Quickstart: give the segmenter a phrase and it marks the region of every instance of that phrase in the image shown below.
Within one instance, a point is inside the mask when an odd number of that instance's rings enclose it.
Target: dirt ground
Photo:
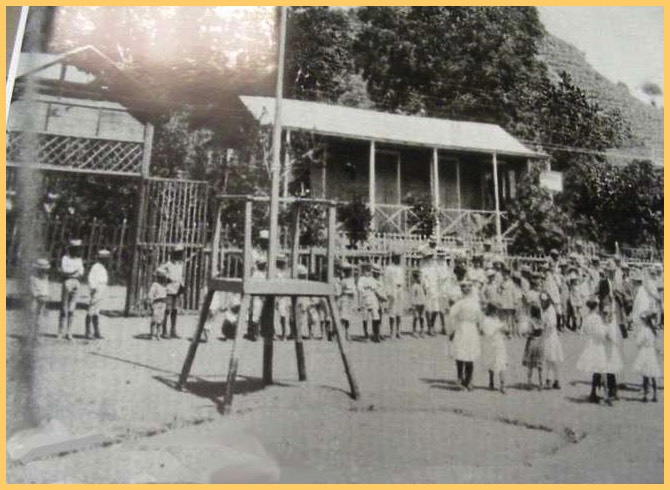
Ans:
[[[112,483],[232,481],[242,469],[249,481],[292,483],[663,483],[663,389],[659,390],[659,403],[641,403],[641,380],[627,369],[620,377],[622,399],[613,406],[588,404],[589,378],[574,367],[583,345],[583,336],[569,332],[561,336],[567,358],[562,367],[562,390],[528,391],[521,361],[523,339],[509,340],[508,392],[504,395],[487,390],[487,374],[475,366],[474,392],[460,391],[455,384],[455,363],[445,354],[446,337],[394,340],[376,344],[354,341],[348,344],[350,358],[363,398],[352,401],[335,342],[305,341],[308,381],[297,382],[294,343],[277,341],[275,345],[275,385],[263,387],[261,377],[262,344],[243,341],[239,347],[241,358],[232,414],[219,414],[231,344],[218,339],[218,328],[213,328],[214,338],[200,345],[186,392],[174,389],[196,321],[195,315],[180,316],[181,340],[147,341],[148,318],[102,317],[103,341],[55,340],[57,312],[51,310],[34,351],[24,337],[26,328],[18,309],[7,313],[7,436],[49,418],[59,421],[75,434],[94,433],[103,435],[105,444],[22,464],[8,460],[8,483]],[[636,352],[632,341],[624,341],[624,358],[629,368]],[[83,333],[84,311],[78,310],[75,333]],[[113,291],[111,302],[120,302],[123,291]],[[353,325],[352,332],[358,334],[361,326]]]

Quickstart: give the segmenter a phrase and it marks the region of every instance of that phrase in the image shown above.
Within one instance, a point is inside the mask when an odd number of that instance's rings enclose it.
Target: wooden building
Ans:
[[[7,166],[31,166],[44,170],[131,176],[148,175],[150,150],[153,130],[143,106],[147,100],[141,85],[125,74],[115,63],[93,47],[87,46],[63,54],[21,53],[13,98],[7,123]]]
[[[318,136],[325,149],[325,156],[320,164],[310,168],[310,189],[313,196],[347,201],[357,195],[366,196],[373,214],[373,225],[378,232],[406,235],[412,233],[411,198],[428,197],[438,212],[437,236],[476,235],[491,229],[500,239],[505,231],[505,210],[509,201],[515,198],[518,184],[532,159],[543,159],[547,157],[529,149],[497,125],[393,114],[326,104],[284,99],[282,112],[283,126],[286,130],[285,141],[289,141],[293,132],[307,132]],[[241,101],[255,118],[263,125],[270,125],[274,119],[274,98],[242,96]]]

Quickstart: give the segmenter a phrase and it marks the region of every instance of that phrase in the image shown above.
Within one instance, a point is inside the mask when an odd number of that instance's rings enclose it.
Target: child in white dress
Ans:
[[[652,401],[657,403],[657,385],[656,378],[661,375],[661,370],[657,358],[655,345],[656,339],[656,331],[654,323],[656,312],[651,309],[641,315],[644,325],[637,328],[636,339],[638,350],[637,356],[633,364],[633,370],[643,376],[644,403],[648,401],[649,381],[651,380],[653,395]]]
[[[501,393],[505,394],[505,371],[507,367],[508,357],[505,342],[504,333],[507,327],[499,318],[500,310],[497,303],[493,302],[488,304],[486,309],[485,316],[482,322],[483,339],[482,344],[482,355],[485,366],[489,374],[489,389],[494,391],[495,387],[494,378],[497,373],[499,380],[499,388]]]
[[[557,322],[557,314],[550,296],[544,291],[540,296],[540,302],[542,310],[541,316],[543,327],[543,332],[542,336],[544,355],[543,355],[546,366],[546,388],[560,389],[559,370],[559,366],[564,360],[564,354],[562,344],[558,335]],[[551,381],[553,373],[553,384]]]
[[[598,310],[598,299],[593,297],[586,301],[587,313],[583,318],[582,327],[583,334],[586,336],[586,345],[580,357],[577,362],[577,368],[584,372],[592,374],[592,383],[589,401],[593,403],[599,403],[599,398],[596,391],[602,386],[602,373],[607,372],[607,359],[605,347],[606,329]]]
[[[358,304],[357,289],[355,279],[353,276],[353,266],[348,263],[344,263],[340,266],[344,276],[338,283],[338,305],[340,316],[340,320],[343,326],[345,335],[345,340],[350,341],[349,328]]]
[[[607,361],[606,368],[606,380],[607,396],[606,403],[611,405],[612,401],[618,400],[616,375],[620,373],[623,367],[621,349],[622,337],[617,318],[613,311],[615,307],[611,304],[603,306],[601,314],[605,328],[605,348]]]

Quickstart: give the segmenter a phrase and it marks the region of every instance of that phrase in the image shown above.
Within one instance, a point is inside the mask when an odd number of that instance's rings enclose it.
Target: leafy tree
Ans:
[[[404,203],[410,206],[410,211],[408,221],[408,227],[414,227],[414,234],[426,237],[432,236],[437,223],[437,211],[429,198],[423,197],[418,197],[410,196]]]
[[[541,144],[552,157],[552,169],[560,171],[565,171],[572,167],[605,160],[600,152],[620,146],[630,138],[630,128],[619,111],[605,112],[597,103],[590,100],[584,91],[573,83],[570,76],[565,72],[561,72],[557,84],[545,79],[536,101],[536,109],[538,113],[539,135]]]
[[[372,220],[372,216],[365,196],[357,195],[352,198],[348,203],[341,205],[338,211],[338,220],[341,222],[350,242],[350,248],[355,249],[359,243],[366,241],[369,235]]]
[[[513,224],[511,229],[508,233],[512,241],[508,250],[514,254],[536,254],[547,253],[553,248],[560,250],[566,247],[568,233],[574,231],[566,214],[555,204],[550,192],[540,186],[539,177],[539,169],[535,167],[521,181],[517,189],[517,197],[510,205],[508,209],[508,216]]]
[[[357,62],[363,71],[372,100],[383,110],[500,124],[517,135],[531,136],[533,127],[533,94],[545,71],[544,65],[537,58],[537,44],[544,32],[535,8],[528,7],[508,8],[486,7],[407,7],[395,8],[365,7],[357,10],[362,26],[356,45]]]
[[[349,16],[344,10],[336,10],[329,7],[292,7],[289,11],[287,30],[287,72],[286,95],[291,98],[336,102],[346,91],[345,81],[354,70],[353,53],[353,34]]]

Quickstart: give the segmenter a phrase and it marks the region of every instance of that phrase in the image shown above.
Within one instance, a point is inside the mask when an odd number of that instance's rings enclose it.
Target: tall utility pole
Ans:
[[[287,7],[283,6],[279,8],[279,41],[278,64],[276,88],[275,103],[275,118],[273,130],[272,147],[271,180],[270,213],[269,239],[268,262],[268,278],[272,279],[276,277],[276,259],[278,248],[278,215],[279,209],[280,165],[282,121],[282,105],[285,56],[287,12]]]

